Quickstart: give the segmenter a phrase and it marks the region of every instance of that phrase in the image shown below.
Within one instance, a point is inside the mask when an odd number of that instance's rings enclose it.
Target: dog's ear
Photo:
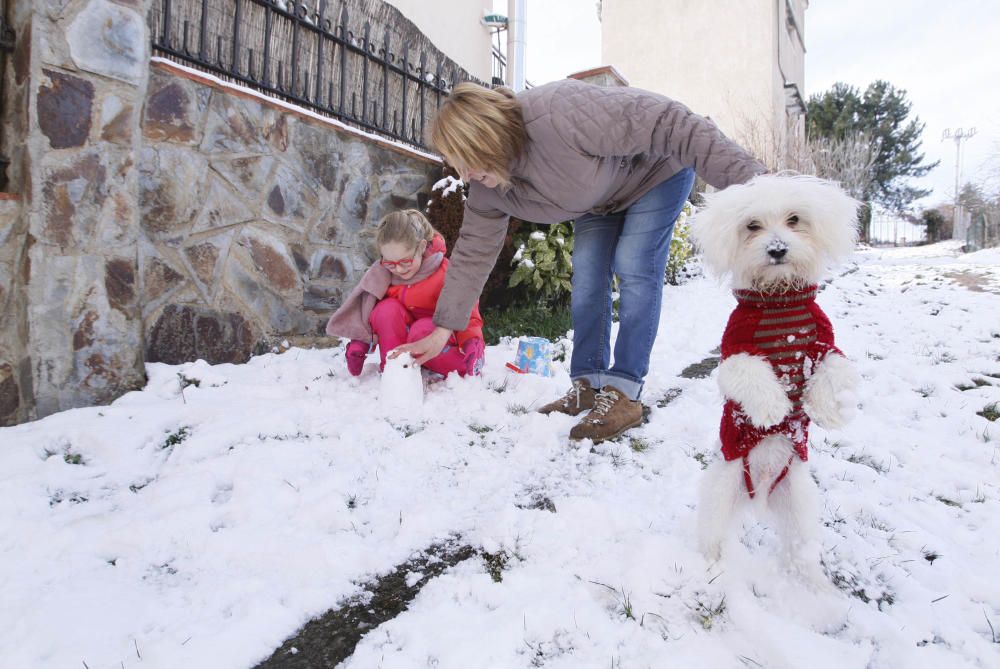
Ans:
[[[754,200],[753,186],[754,180],[745,184],[733,185],[721,191],[703,194],[703,204],[696,211],[691,224],[691,235],[696,248],[701,252],[706,264],[712,272],[721,278],[728,274],[735,265],[740,246],[739,228],[743,225]]]
[[[836,182],[807,176],[791,177],[791,186],[804,214],[810,222],[812,234],[816,241],[819,249],[830,263],[835,262],[847,257],[853,252],[857,244],[859,224],[858,215],[862,203],[850,196]]]

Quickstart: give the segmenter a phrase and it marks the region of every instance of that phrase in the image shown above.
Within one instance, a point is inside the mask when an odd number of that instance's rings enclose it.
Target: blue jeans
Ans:
[[[574,331],[574,344],[570,371],[571,379],[586,379],[595,389],[611,384],[635,401],[640,396],[659,322],[665,271],[674,224],[694,184],[694,171],[687,168],[659,184],[624,211],[606,215],[588,214],[575,220],[571,311]],[[612,275],[617,275],[619,283],[619,329],[614,348],[614,366],[610,363],[612,312]]]

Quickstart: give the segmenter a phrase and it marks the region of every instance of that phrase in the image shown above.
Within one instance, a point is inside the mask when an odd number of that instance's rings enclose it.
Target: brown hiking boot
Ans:
[[[539,408],[538,412],[546,415],[555,412],[576,416],[593,408],[594,406],[596,392],[586,379],[573,380],[573,387],[562,397]]]
[[[640,425],[643,420],[642,403],[629,399],[615,387],[607,385],[595,394],[594,408],[570,431],[570,440],[590,439],[595,443],[617,437],[629,429]]]

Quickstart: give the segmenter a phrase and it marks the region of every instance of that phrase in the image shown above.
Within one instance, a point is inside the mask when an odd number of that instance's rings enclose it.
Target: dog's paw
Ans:
[[[720,560],[721,556],[721,541],[707,541],[703,540],[699,542],[699,550],[705,558],[707,562],[714,563]]]
[[[839,354],[830,354],[820,363],[808,380],[804,395],[804,409],[811,419],[821,426],[828,429],[836,429],[848,423],[853,416],[857,401],[855,391],[860,379],[852,364]]]
[[[769,361],[762,357],[742,353],[731,356],[722,362],[719,369],[719,384],[724,396],[738,403],[744,413],[756,428],[768,428],[778,424],[792,410],[792,404],[787,395],[786,390],[776,376]]]
[[[779,393],[771,393],[763,392],[749,402],[742,405],[742,409],[755,427],[766,429],[778,424],[791,412],[793,406],[782,388]]]

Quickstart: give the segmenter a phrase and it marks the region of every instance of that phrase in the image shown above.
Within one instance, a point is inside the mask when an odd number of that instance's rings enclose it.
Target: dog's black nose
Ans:
[[[787,248],[781,247],[777,247],[775,248],[771,248],[767,251],[769,256],[776,260],[782,259],[787,253]]]

